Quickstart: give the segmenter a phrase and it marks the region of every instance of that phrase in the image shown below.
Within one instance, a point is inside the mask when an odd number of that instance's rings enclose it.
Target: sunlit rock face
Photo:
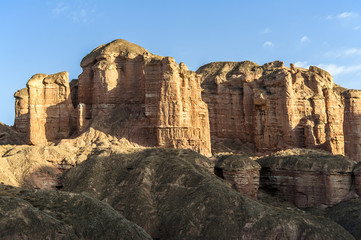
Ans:
[[[201,100],[200,78],[182,63],[178,65],[173,58],[153,55],[143,48],[123,40],[116,40],[108,44],[103,45],[95,49],[81,61],[83,72],[79,77],[78,86],[78,103],[83,104],[82,109],[84,117],[83,124],[88,124],[106,115],[113,116],[125,112],[130,116],[122,121],[123,127],[118,125],[113,133],[119,137],[124,137],[142,145],[176,148],[189,148],[206,155],[210,155],[210,145],[209,122],[207,105]]]
[[[333,83],[332,76],[321,69],[311,66],[308,70],[299,68],[286,68],[282,62],[276,61],[261,66],[249,61],[243,62],[215,62],[203,66],[196,72],[203,75],[202,86],[204,90],[202,97],[208,105],[210,117],[211,136],[228,139],[238,139],[246,143],[252,143],[256,152],[263,153],[272,152],[282,149],[295,147],[302,148],[317,148],[326,150],[336,154],[344,154],[343,119],[344,106],[340,94],[337,90],[337,86]]]
[[[74,111],[70,97],[70,92],[68,74],[67,72],[62,72],[50,75],[42,74],[36,74],[27,82],[27,88],[20,90],[15,93],[16,103],[15,110],[16,114],[14,128],[20,132],[27,134],[27,143],[35,145],[43,145],[49,142],[69,137],[73,129],[72,125],[73,123],[72,116]]]

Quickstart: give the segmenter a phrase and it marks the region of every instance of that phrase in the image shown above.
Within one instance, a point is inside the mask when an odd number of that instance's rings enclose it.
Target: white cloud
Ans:
[[[335,17],[342,19],[350,17],[354,15],[354,13],[350,12],[344,12],[340,14]]]
[[[303,43],[311,41],[310,40],[307,36],[303,36],[300,41]]]
[[[344,54],[348,56],[351,55],[361,55],[361,47],[360,49],[356,48],[352,48],[345,50]]]
[[[60,16],[72,19],[75,22],[82,22],[86,23],[91,17],[91,16],[95,11],[95,7],[92,3],[88,1],[79,0],[72,3],[67,2],[63,1],[56,1],[56,6],[52,9],[52,13],[56,16]]]
[[[309,65],[307,61],[299,61],[294,63],[295,67],[304,68],[309,68]]]
[[[357,16],[357,14],[352,12],[343,12],[337,15],[330,15],[325,18],[329,20],[334,19],[344,19]]]
[[[361,48],[350,48],[342,50],[330,51],[325,53],[325,57],[332,58],[349,57],[357,55],[361,55]]]
[[[360,71],[361,69],[361,64],[357,65],[347,66],[339,66],[335,64],[321,64],[317,66],[327,71],[332,75],[337,75],[350,73]]]
[[[274,46],[272,42],[268,41],[267,41],[263,43],[263,47],[273,47]]]
[[[353,28],[355,29],[353,30],[357,31],[361,29],[361,26],[359,25]]]

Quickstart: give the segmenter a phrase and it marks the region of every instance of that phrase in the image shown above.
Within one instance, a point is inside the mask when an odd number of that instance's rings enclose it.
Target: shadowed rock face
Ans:
[[[85,195],[69,193],[45,191],[27,191],[0,184],[0,239],[27,239],[31,240],[42,239],[124,239],[152,239],[139,226],[127,220],[108,205]]]
[[[208,105],[210,117],[211,136],[228,139],[239,139],[243,142],[253,144],[255,151],[261,153],[273,152],[281,149],[298,147],[299,148],[320,148],[336,154],[344,154],[343,125],[343,119],[344,107],[339,92],[334,90],[335,86],[330,74],[316,67],[311,67],[307,70],[298,68],[292,69],[283,66],[283,62],[277,61],[260,66],[252,62],[216,62],[205,65],[197,70],[197,74],[202,74],[204,79],[202,83],[204,90],[202,97]]]
[[[246,197],[237,192],[212,173],[213,166],[209,160],[203,156],[189,150],[149,149],[131,154],[115,154],[111,152],[103,152],[99,155],[91,158],[70,171],[67,175],[64,187],[65,191],[84,192],[109,204],[128,219],[136,223],[148,232],[153,238],[160,239],[354,239],[344,229],[326,219],[316,217],[295,211],[283,210],[266,205]]]
[[[6,144],[15,145],[25,144],[24,138],[24,134],[19,133],[18,131],[15,131],[15,129],[6,125],[2,123],[0,123],[0,145],[8,145]]]
[[[247,196],[252,198],[257,199],[257,195],[259,186],[260,171],[261,167],[257,162],[252,160],[248,157],[243,155],[237,154],[232,155],[226,155],[219,157],[217,162],[215,166],[215,174],[222,178],[231,183],[233,188],[239,192]]]
[[[282,198],[292,203],[300,208],[304,208],[316,206],[331,206],[345,199],[356,195],[353,189],[353,172],[354,162],[340,155],[336,156],[328,153],[314,150],[293,149],[284,151],[265,157],[258,159],[257,162],[261,165],[260,188],[271,194]]]

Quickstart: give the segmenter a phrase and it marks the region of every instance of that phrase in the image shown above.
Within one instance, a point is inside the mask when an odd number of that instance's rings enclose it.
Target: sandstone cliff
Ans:
[[[260,153],[274,152],[281,149],[297,147],[302,148],[320,148],[336,154],[344,154],[344,133],[343,129],[344,107],[340,93],[336,89],[330,74],[316,67],[310,67],[309,70],[298,68],[291,69],[284,66],[283,62],[277,61],[260,66],[252,62],[247,61],[243,62],[215,62],[203,66],[196,72],[203,75],[202,86],[204,90],[202,94],[203,99],[208,105],[210,117],[211,138],[239,139],[243,142],[253,144],[254,150]]]
[[[210,139],[208,110],[206,105],[201,98],[200,78],[182,63],[178,65],[173,58],[156,56],[141,47],[123,40],[116,40],[108,44],[103,45],[95,49],[81,61],[83,71],[78,80],[78,96],[79,108],[78,129],[81,131],[90,125],[120,138],[124,137],[130,141],[145,146],[154,146],[176,148],[189,148],[197,151],[205,155],[210,155]],[[103,116],[110,116],[108,119]],[[101,124],[105,122],[110,124]]]
[[[45,145],[53,141],[69,137],[74,130],[74,122],[73,117],[74,111],[70,96],[70,92],[69,81],[67,72],[61,72],[53,75],[39,74],[34,75],[27,83],[27,88],[19,90],[14,95],[16,99],[15,108],[15,114],[16,112],[14,127],[20,132],[27,134],[27,143],[35,145]]]

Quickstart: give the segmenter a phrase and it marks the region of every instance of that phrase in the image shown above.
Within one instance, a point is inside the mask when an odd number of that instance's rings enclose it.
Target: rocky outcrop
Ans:
[[[226,139],[239,139],[243,142],[253,144],[255,152],[261,153],[274,152],[281,149],[298,147],[299,148],[320,148],[336,154],[344,154],[343,125],[343,103],[339,92],[334,90],[335,85],[330,74],[316,67],[311,67],[307,70],[299,68],[290,69],[284,66],[283,62],[277,61],[260,66],[252,62],[218,62],[207,64],[198,69],[197,73],[202,74],[204,79],[202,83],[204,90],[202,97],[208,105],[210,117],[211,136]]]
[[[272,207],[244,196],[234,190],[227,184],[212,173],[213,164],[208,159],[201,155],[189,150],[159,149],[146,149],[146,150],[125,154],[116,154],[109,151],[105,151],[92,157],[67,173],[64,187],[65,191],[84,192],[111,205],[125,217],[139,225],[155,239],[354,239],[351,235],[338,225],[324,218],[316,217],[300,212]]]
[[[349,197],[356,196],[353,187],[353,172],[354,162],[340,155],[333,155],[326,152],[322,152],[314,150],[300,149],[293,149],[284,151],[258,159],[258,163],[261,165],[260,188],[268,193],[279,197],[292,203],[300,208],[304,208],[316,206],[331,206]]]
[[[127,220],[108,205],[85,195],[80,194],[46,191],[27,191],[0,184],[0,239],[27,239],[31,240],[40,239],[131,239],[151,239],[149,235],[137,225]]]
[[[18,145],[25,144],[24,138],[24,134],[22,134],[15,130],[15,129],[0,122],[0,145]]]
[[[219,157],[217,162],[215,166],[215,174],[220,177],[231,183],[233,188],[239,192],[247,196],[252,198],[257,199],[257,195],[259,186],[260,171],[261,167],[257,162],[252,160],[248,157],[240,154],[236,154],[234,155],[226,155]]]
[[[175,148],[189,148],[206,155],[210,155],[210,142],[208,108],[201,98],[200,78],[182,63],[178,65],[173,58],[156,56],[141,47],[123,40],[116,40],[108,44],[103,45],[95,49],[81,61],[83,71],[78,80],[79,126],[86,126],[90,124],[94,127],[120,138],[124,137],[130,141],[145,146],[155,146]],[[110,118],[103,118],[109,114]]]
[[[345,152],[347,156],[357,161],[361,161],[361,102],[361,91],[353,90],[348,90],[343,93],[345,106],[344,119],[345,119],[344,124],[345,149]]]
[[[74,130],[73,124],[73,114],[74,110],[71,101],[68,74],[66,71],[51,75],[41,74],[36,74],[28,81],[26,90],[25,88],[15,93],[16,103],[16,114],[14,127],[20,132],[27,134],[27,140],[29,144],[38,145],[45,145],[49,142],[69,137]]]

